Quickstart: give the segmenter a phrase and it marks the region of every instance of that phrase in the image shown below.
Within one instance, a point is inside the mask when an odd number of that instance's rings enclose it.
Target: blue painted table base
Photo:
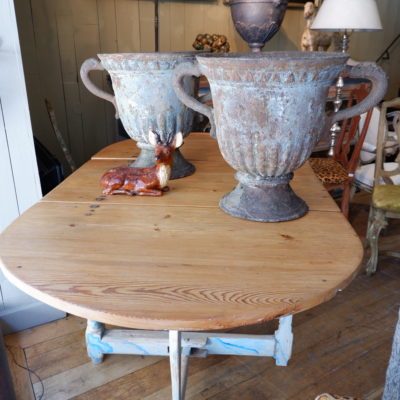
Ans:
[[[102,323],[89,320],[86,331],[86,340],[88,355],[95,364],[102,362],[104,354],[127,354],[161,356],[170,356],[172,400],[184,400],[189,362],[190,356],[199,357],[205,357],[209,354],[260,356],[274,357],[278,366],[286,366],[291,355],[293,339],[292,328],[292,316],[279,317],[279,326],[273,335],[253,335],[222,333],[166,331],[160,331],[117,329],[107,330]]]

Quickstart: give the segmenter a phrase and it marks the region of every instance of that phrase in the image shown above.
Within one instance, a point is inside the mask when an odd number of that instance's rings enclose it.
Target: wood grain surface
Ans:
[[[318,394],[326,392],[349,394],[367,400],[381,400],[398,311],[397,300],[400,295],[400,271],[398,259],[381,256],[378,272],[371,278],[362,273],[343,291],[330,301],[296,315],[294,319],[295,344],[288,368],[278,368],[271,357],[210,356],[206,358],[191,358],[186,400],[263,400],[314,399]],[[38,373],[43,382],[47,400],[112,400],[167,399],[170,393],[169,359],[165,358],[126,375],[128,370],[136,365],[140,356],[105,356],[104,362],[96,367],[100,373],[94,373],[91,361],[82,349],[86,320],[71,316],[64,319],[6,336],[5,343],[14,350],[14,346],[19,350],[23,361],[13,352],[18,361]],[[351,204],[350,222],[361,238],[365,235],[367,224],[370,198],[361,193],[356,194]],[[10,366],[16,374],[14,383],[21,399],[34,399],[32,384],[39,399],[42,390],[36,378],[14,364],[9,355]],[[385,247],[394,249],[400,245],[400,220],[393,220],[382,239]],[[273,333],[277,325],[275,320],[266,323],[234,329],[234,333],[259,334]],[[118,374],[114,363],[117,357],[118,361]]]
[[[64,181],[54,190],[45,196],[43,201],[74,202],[84,202],[96,204],[120,204],[150,206],[159,205],[170,207],[184,206],[199,207],[218,207],[219,201],[223,195],[229,192],[236,186],[237,182],[234,177],[235,171],[222,161],[195,161],[196,173],[187,178],[169,181],[170,191],[158,199],[140,196],[132,197],[124,195],[103,196],[99,182],[103,173],[113,167],[130,165],[126,160],[90,160],[71,176]],[[329,194],[319,183],[308,164],[297,171],[291,185],[295,192],[306,201],[311,210],[339,212],[338,207]]]
[[[31,295],[53,306],[82,317],[131,328],[191,330],[208,330],[252,324],[307,309],[329,299],[353,278],[361,261],[363,251],[358,237],[314,176],[308,165],[298,171],[293,187],[310,204],[311,210],[305,217],[294,221],[278,223],[261,223],[234,218],[222,212],[217,205],[219,197],[234,185],[233,173],[222,160],[197,162],[198,169],[194,176],[171,182],[171,190],[160,199],[116,196],[101,200],[98,181],[104,166],[109,167],[115,160],[92,160],[17,220],[0,236],[0,253],[3,270],[12,282]]]
[[[127,196],[102,196],[99,182],[103,172],[113,167],[129,165],[132,161],[137,148],[134,141],[129,139],[114,144],[97,153],[94,157],[43,199],[44,201],[101,202],[105,203],[175,206],[186,206],[217,207],[222,196],[230,191],[236,186],[237,182],[234,177],[235,171],[222,159],[216,141],[211,139],[207,133],[192,133],[186,140],[181,152],[196,166],[196,173],[192,176],[181,179],[170,181],[169,184],[171,191],[161,198],[153,199],[141,197],[131,198]],[[303,167],[295,172],[295,176],[291,184],[296,193],[306,201],[311,210],[328,211],[339,211],[338,207],[313,173],[307,162]]]

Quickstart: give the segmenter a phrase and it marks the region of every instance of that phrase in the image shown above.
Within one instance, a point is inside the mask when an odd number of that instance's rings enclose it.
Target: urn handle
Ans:
[[[85,86],[90,92],[96,96],[106,100],[110,102],[114,105],[116,111],[115,118],[119,118],[118,109],[116,103],[115,96],[97,87],[90,79],[89,75],[90,71],[97,70],[101,71],[105,70],[101,63],[97,58],[91,58],[84,61],[81,67],[80,72],[81,79]]]
[[[183,86],[183,80],[185,76],[193,76],[200,77],[202,74],[200,70],[199,64],[190,62],[186,62],[178,65],[175,69],[173,75],[173,85],[175,92],[177,96],[185,105],[202,114],[206,115],[209,119],[211,125],[211,129],[210,133],[211,137],[215,138],[216,134],[214,116],[213,108],[212,107],[202,103],[186,93]],[[201,98],[201,102],[205,100],[205,95],[204,98]]]
[[[372,88],[369,94],[365,99],[353,106],[339,111],[332,116],[332,124],[338,121],[353,117],[354,116],[363,114],[378,104],[383,98],[386,93],[388,83],[386,73],[378,66],[374,63],[370,62],[363,62],[353,66],[347,66],[343,74],[346,76],[357,78],[366,78],[372,82]]]

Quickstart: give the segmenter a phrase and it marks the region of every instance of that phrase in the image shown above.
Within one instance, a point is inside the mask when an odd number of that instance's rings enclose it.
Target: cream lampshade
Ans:
[[[382,26],[375,0],[324,0],[312,25],[311,29],[331,31],[337,32],[342,31],[374,31],[381,30]]]

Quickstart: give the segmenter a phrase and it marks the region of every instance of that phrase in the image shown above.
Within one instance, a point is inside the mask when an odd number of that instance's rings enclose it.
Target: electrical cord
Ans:
[[[44,395],[44,385],[42,380],[36,372],[28,367],[26,367],[22,365],[17,362],[14,354],[10,346],[9,345],[5,345],[5,346],[11,355],[13,363],[17,365],[19,367],[27,371],[32,374],[37,378],[41,385],[41,393],[38,397],[37,400],[42,400],[42,399]]]

